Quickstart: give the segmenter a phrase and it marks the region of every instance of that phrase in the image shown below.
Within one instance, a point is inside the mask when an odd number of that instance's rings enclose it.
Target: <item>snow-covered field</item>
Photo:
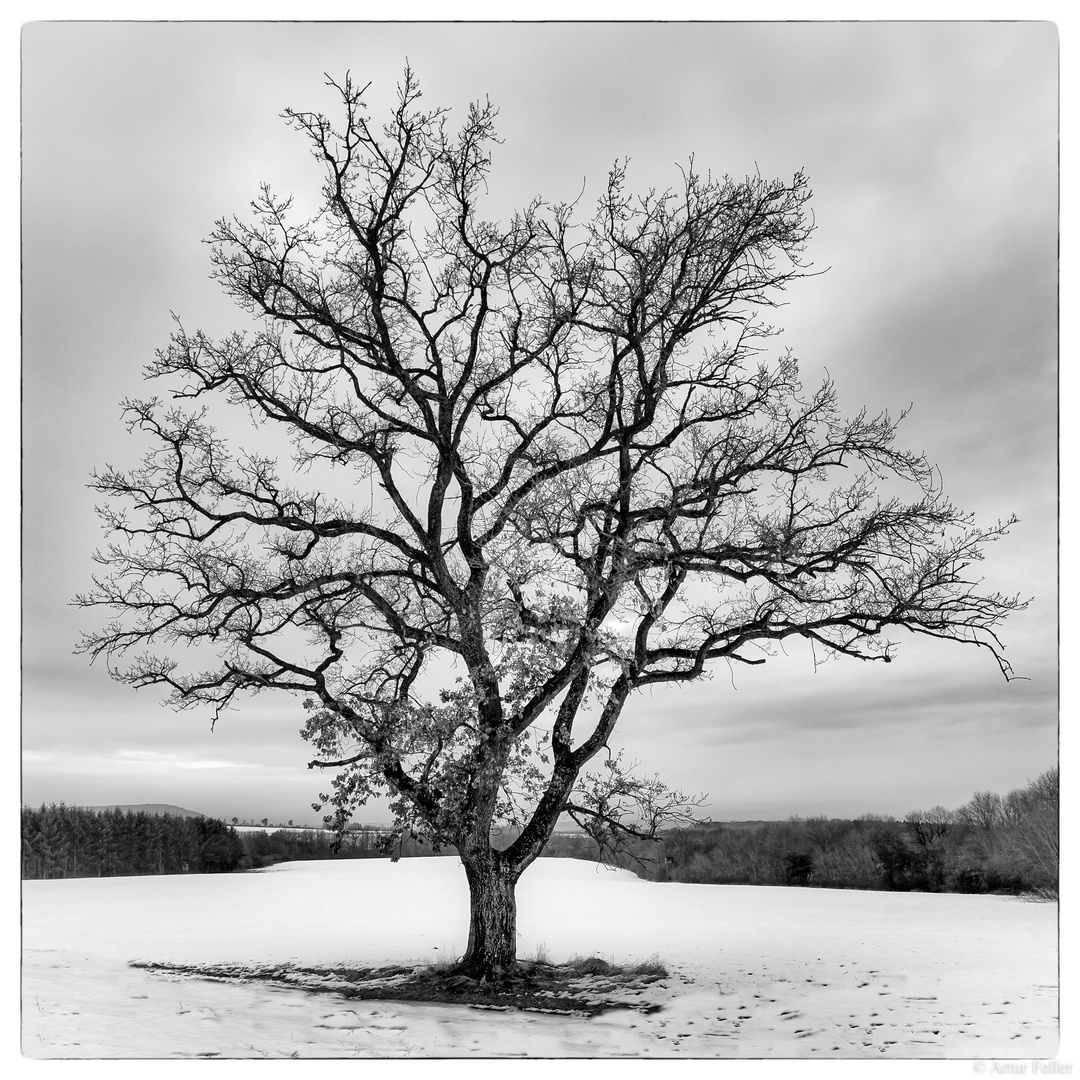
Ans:
[[[430,961],[463,951],[468,905],[464,872],[456,858],[420,859],[290,863],[248,874],[24,882],[23,1052],[30,1057],[117,1058],[406,1057],[1047,1058],[1057,1051],[1057,905],[1000,897],[651,883],[581,861],[542,859],[527,871],[519,886],[520,956],[533,956],[542,945],[551,961],[596,954],[617,962],[660,956],[672,973],[648,992],[663,1008],[650,1014],[620,1009],[591,1018],[471,1009],[465,1006],[363,1002],[264,982],[226,983],[156,974],[127,966],[130,960],[206,963],[375,964]]]

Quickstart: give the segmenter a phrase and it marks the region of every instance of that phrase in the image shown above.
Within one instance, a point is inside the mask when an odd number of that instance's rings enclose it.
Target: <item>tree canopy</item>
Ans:
[[[689,161],[672,190],[632,195],[625,161],[612,167],[592,213],[536,199],[501,225],[482,216],[495,136],[495,108],[475,103],[457,131],[443,109],[424,110],[415,76],[407,69],[387,123],[372,124],[358,83],[336,82],[341,118],[286,110],[326,174],[319,214],[296,221],[291,202],[264,186],[247,216],[220,219],[210,236],[214,276],[259,328],[215,340],[180,324],[147,371],[171,396],[125,401],[128,426],[152,443],[141,467],[94,474],[111,543],[97,557],[106,569],[80,604],[110,608],[117,617],[81,645],[126,683],[168,687],[174,705],[208,704],[216,715],[244,692],[289,691],[306,699],[313,766],[333,766],[339,823],[375,792],[388,792],[402,827],[458,848],[465,863],[514,880],[539,852],[563,811],[602,830],[646,831],[685,800],[626,769],[609,745],[623,705],[636,689],[699,679],[714,663],[764,664],[774,644],[798,636],[825,654],[891,662],[898,630],[980,646],[1010,675],[996,631],[1018,600],[984,591],[970,569],[1010,522],[980,528],[944,496],[925,458],[896,447],[893,416],[841,416],[832,384],[804,391],[793,355],[775,350],[768,316],[789,283],[808,274],[809,180],[715,177]],[[291,439],[291,463],[233,445],[210,423],[214,399]],[[522,830],[505,851],[490,847],[491,823],[503,817]],[[586,770],[604,750],[606,768]]]

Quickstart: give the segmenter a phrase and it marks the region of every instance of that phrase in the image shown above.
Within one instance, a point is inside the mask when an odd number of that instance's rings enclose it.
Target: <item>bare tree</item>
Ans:
[[[515,964],[515,885],[566,810],[602,835],[623,826],[648,836],[663,811],[679,813],[688,802],[658,781],[636,781],[608,748],[619,715],[634,690],[699,679],[713,663],[764,664],[774,644],[798,636],[824,655],[891,662],[893,629],[982,647],[1010,674],[994,631],[1018,601],[982,591],[967,570],[1010,522],[979,529],[944,497],[926,460],[894,447],[895,420],[886,415],[840,417],[831,384],[804,393],[793,357],[765,353],[774,330],[760,318],[807,269],[802,256],[812,230],[807,179],[717,178],[687,166],[676,189],[631,196],[623,163],[612,168],[593,215],[536,200],[501,226],[480,216],[495,135],[493,107],[477,103],[454,134],[443,110],[423,111],[415,76],[407,70],[387,124],[374,127],[357,84],[329,82],[341,97],[340,126],[320,113],[285,111],[326,171],[320,215],[294,222],[290,202],[264,186],[248,217],[219,220],[211,236],[214,274],[259,329],[218,340],[178,327],[147,373],[168,385],[172,400],[127,400],[127,424],[152,444],[140,468],[95,473],[110,543],[97,557],[107,569],[79,603],[113,610],[115,619],[81,645],[124,683],[168,687],[175,706],[209,705],[216,716],[243,692],[284,691],[306,699],[314,767],[337,769],[331,796],[339,824],[370,796],[387,791],[400,828],[459,850],[472,895],[465,973],[495,978]],[[291,437],[292,466],[230,444],[209,422],[212,400]],[[498,851],[490,834],[500,817],[521,826],[514,843]]]
[[[988,836],[1004,824],[1003,800],[999,794],[988,791],[975,793],[971,800],[956,813],[958,821],[978,829]]]
[[[918,846],[928,853],[937,847],[957,821],[957,813],[939,805],[926,810],[909,812],[904,819],[909,833]]]
[[[999,864],[1005,872],[1018,873],[1049,893],[1057,890],[1060,857],[1059,840],[1060,811],[1059,796],[1059,769],[1055,766],[1028,783],[1027,787],[1010,792],[1003,801],[1003,811],[1007,824],[1002,840]]]

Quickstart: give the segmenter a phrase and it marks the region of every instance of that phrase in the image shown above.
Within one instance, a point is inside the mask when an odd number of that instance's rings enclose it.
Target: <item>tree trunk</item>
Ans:
[[[467,949],[459,965],[461,973],[482,981],[497,982],[511,972],[516,962],[516,904],[515,887],[521,871],[490,850],[476,856],[462,856],[470,891],[470,925]]]

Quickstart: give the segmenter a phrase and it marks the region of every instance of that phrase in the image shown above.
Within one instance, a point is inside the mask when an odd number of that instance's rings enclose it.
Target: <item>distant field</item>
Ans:
[[[323,832],[329,832],[327,830],[313,826],[251,825],[239,825],[229,825],[239,833],[252,832],[272,833],[280,831],[294,833]],[[364,831],[376,831],[366,829]]]

